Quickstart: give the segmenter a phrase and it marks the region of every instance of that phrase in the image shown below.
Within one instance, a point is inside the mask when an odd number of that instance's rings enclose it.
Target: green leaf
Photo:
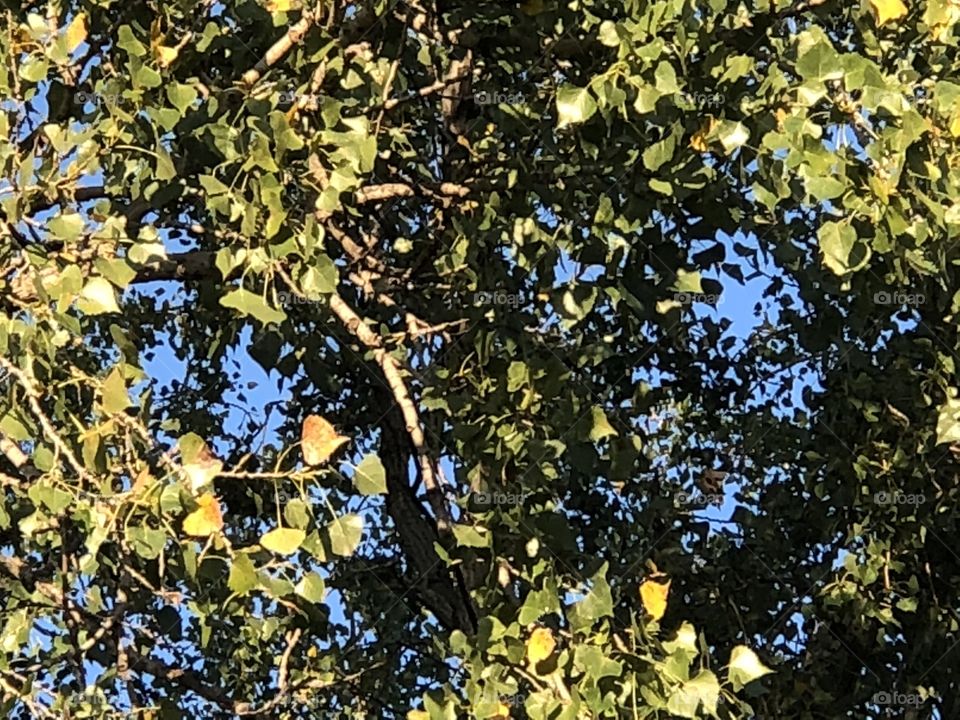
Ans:
[[[957,392],[955,388],[950,388],[951,395],[939,409],[938,419],[936,431],[937,437],[937,444],[953,443],[960,442],[960,400],[956,396]]]
[[[808,192],[812,195],[819,201],[830,200],[839,197],[846,190],[846,184],[840,180],[832,177],[823,176],[805,177],[805,186]]]
[[[136,526],[128,526],[126,532],[126,539],[131,545],[134,551],[141,557],[148,560],[157,559],[165,546],[167,535],[161,530],[146,527]]]
[[[750,137],[750,132],[743,123],[724,120],[717,126],[716,133],[726,153],[729,154],[747,143]]]
[[[101,387],[103,408],[106,413],[112,414],[121,412],[131,405],[122,370],[120,367],[115,367],[103,382]]]
[[[693,678],[685,682],[671,693],[667,705],[667,710],[677,716],[684,718],[699,718],[698,709],[702,704],[704,713],[715,717],[720,693],[720,685],[714,673],[709,670],[703,670]]]
[[[243,595],[259,585],[257,572],[248,554],[241,552],[236,552],[233,557],[230,569],[228,581],[228,586],[233,592]]]
[[[738,645],[732,650],[728,667],[728,676],[736,692],[748,683],[773,672],[770,668],[764,665],[753,650],[743,645]]]
[[[75,241],[83,232],[85,225],[84,219],[79,213],[73,212],[66,212],[58,215],[48,222],[48,227],[53,235],[68,242]]]
[[[31,57],[20,65],[18,75],[24,80],[34,83],[38,83],[44,80],[48,74],[49,65],[45,57]]]
[[[287,317],[283,311],[270,307],[263,298],[243,288],[238,288],[221,297],[220,302],[222,306],[235,309],[246,315],[252,316],[264,324],[273,323],[282,323]]]
[[[665,95],[679,92],[680,88],[677,82],[676,72],[673,66],[669,63],[665,61],[661,61],[658,65],[655,71],[656,86],[659,92]]]
[[[561,88],[557,91],[556,100],[558,115],[558,128],[584,122],[594,115],[597,109],[597,105],[588,88],[580,88],[567,86]]]
[[[130,265],[125,258],[98,258],[95,262],[95,267],[97,271],[114,285],[119,288],[124,288],[128,286],[136,276],[136,272]]]
[[[185,115],[188,109],[190,109],[198,97],[197,91],[191,86],[179,83],[174,81],[167,86],[166,91],[167,96],[173,106],[177,109],[181,116]]]
[[[332,260],[325,254],[320,253],[315,257],[310,267],[305,270],[300,279],[301,287],[307,296],[313,298],[331,294],[336,291],[339,280],[339,272]]]
[[[261,546],[272,552],[283,555],[289,555],[297,551],[306,537],[306,533],[302,529],[279,527],[266,533],[261,537],[260,542]]]
[[[820,40],[806,51],[798,60],[796,67],[801,76],[808,80],[820,81],[837,80],[843,78],[843,69],[836,52],[826,41]]]
[[[363,518],[356,514],[347,514],[333,521],[326,526],[331,548],[335,554],[346,557],[352,556],[361,542],[364,525]]]
[[[645,149],[642,155],[643,162],[645,167],[652,172],[656,172],[661,167],[672,159],[675,152],[677,136],[676,133],[670,133],[667,137]]]
[[[137,57],[141,57],[147,54],[147,49],[134,35],[129,25],[122,25],[118,30],[118,38],[117,45],[131,56]]]
[[[825,265],[836,274],[841,276],[860,269],[865,266],[869,259],[869,249],[858,241],[855,230],[847,223],[829,221],[822,224],[818,232],[819,243]]]
[[[574,606],[571,612],[571,624],[577,631],[589,629],[595,621],[601,618],[613,615],[613,604],[611,590],[606,578],[609,563],[604,563],[590,581],[591,587],[586,596]]]
[[[598,681],[605,677],[612,677],[619,678],[624,670],[621,663],[606,656],[604,649],[600,647],[591,645],[578,645],[574,654],[574,666],[593,680]]]
[[[323,579],[316,572],[308,572],[296,585],[295,592],[309,602],[314,603],[319,603],[323,601],[325,593],[325,585]]]
[[[599,406],[594,406],[592,410],[592,425],[589,437],[594,442],[598,442],[603,439],[611,436],[615,437],[619,435],[610,423],[603,408]]]
[[[466,547],[490,547],[492,536],[486,527],[469,525],[456,524],[453,527],[453,532],[458,545]]]
[[[305,530],[309,525],[311,520],[311,516],[307,504],[302,500],[298,498],[292,500],[288,500],[283,509],[283,515],[287,522],[293,527]],[[281,502],[283,502],[283,495],[281,495]]]
[[[105,278],[95,277],[89,280],[83,288],[77,302],[78,308],[86,314],[91,315],[110,313],[119,313],[120,309],[116,301],[115,291],[110,283]]]
[[[690,271],[680,268],[676,272],[676,280],[673,287],[678,293],[699,294],[703,294],[703,290],[700,271]]]
[[[377,454],[369,454],[364,457],[356,468],[353,480],[355,486],[360,493],[367,496],[387,493],[385,470]]]
[[[47,508],[52,514],[58,514],[74,502],[74,495],[66,491],[49,484],[43,482],[31,486],[27,494],[35,504],[41,504]]]

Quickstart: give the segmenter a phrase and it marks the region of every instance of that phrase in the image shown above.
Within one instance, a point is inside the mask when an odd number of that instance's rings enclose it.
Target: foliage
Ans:
[[[26,1],[0,25],[0,306],[0,707],[7,717],[198,717],[667,718],[959,717],[957,552],[960,406],[956,368],[960,215],[960,73],[956,0],[840,2],[528,0],[524,2],[105,0]],[[756,328],[738,330],[749,310],[724,299],[755,297]],[[251,357],[271,383],[253,389]],[[719,519],[697,494],[730,511]]]

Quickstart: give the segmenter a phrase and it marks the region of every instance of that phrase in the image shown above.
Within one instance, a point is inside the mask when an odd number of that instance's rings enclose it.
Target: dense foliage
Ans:
[[[960,246],[960,5],[954,0],[783,1],[593,0],[502,2],[431,0],[52,0],[21,3],[0,21],[0,705],[4,717],[551,718],[960,718],[959,383],[957,374]]]

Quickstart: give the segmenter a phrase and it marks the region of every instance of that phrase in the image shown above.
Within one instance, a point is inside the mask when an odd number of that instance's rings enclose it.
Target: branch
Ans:
[[[430,197],[466,197],[470,191],[468,187],[454,183],[444,182],[432,188],[425,185],[416,188],[404,183],[386,183],[368,186],[360,189],[355,193],[355,201],[360,204],[390,199],[397,197],[411,197],[419,193]]]
[[[17,470],[23,469],[29,462],[29,458],[17,444],[4,434],[0,432],[0,450]]]
[[[439,529],[443,532],[449,531],[451,523],[450,512],[440,487],[437,474],[426,445],[419,413],[402,376],[399,362],[385,350],[379,336],[363,323],[361,319],[339,294],[335,293],[329,299],[331,309],[348,331],[360,340],[373,354],[403,415],[407,432],[414,447],[428,499],[436,517]],[[286,272],[279,268],[279,273],[293,292],[299,296],[305,297]]]
[[[245,72],[242,77],[242,82],[248,86],[254,85],[268,68],[280,61],[303,37],[317,19],[312,12],[306,12],[297,23],[290,27],[286,33],[270,47],[255,67]]]
[[[375,359],[380,366],[392,393],[403,414],[407,432],[415,449],[424,484],[430,504],[437,518],[438,528],[443,532],[449,531],[451,522],[450,514],[441,490],[433,462],[429,455],[426,445],[419,414],[401,374],[398,361],[383,348],[379,336],[369,329],[355,312],[338,294],[334,293],[330,298],[330,307],[350,333],[356,336],[362,344],[372,351]]]
[[[45,434],[57,451],[65,457],[80,479],[94,485],[94,479],[77,459],[73,452],[57,432],[52,423],[43,411],[39,401],[40,396],[35,386],[35,380],[30,373],[25,372],[4,358],[0,356],[0,366],[17,380],[26,393],[28,404],[39,422]]]

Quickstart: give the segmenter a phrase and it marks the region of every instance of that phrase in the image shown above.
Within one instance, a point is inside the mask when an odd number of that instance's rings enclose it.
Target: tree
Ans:
[[[148,717],[651,718],[957,717],[958,527],[957,235],[960,231],[960,74],[954,1],[782,2],[373,2],[73,0],[24,4],[4,15],[0,158],[0,452],[0,701],[7,717]]]

